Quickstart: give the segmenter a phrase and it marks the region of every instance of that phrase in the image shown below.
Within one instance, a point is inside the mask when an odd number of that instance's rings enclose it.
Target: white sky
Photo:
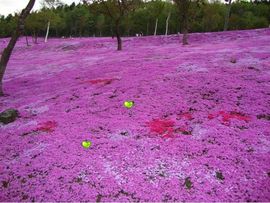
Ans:
[[[13,14],[15,12],[19,12],[24,8],[25,8],[29,0],[0,0],[0,15],[5,15],[5,16],[11,13]],[[34,10],[38,9],[42,6],[41,5],[42,0],[37,0],[34,7]],[[70,4],[73,2],[77,3],[76,4],[80,2],[80,0],[62,0],[63,3]]]

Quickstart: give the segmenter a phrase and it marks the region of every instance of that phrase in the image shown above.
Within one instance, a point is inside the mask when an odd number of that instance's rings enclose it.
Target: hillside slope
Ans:
[[[18,44],[8,66],[4,82],[5,92],[9,95],[0,99],[0,111],[13,107],[19,110],[21,116],[15,122],[0,126],[0,201],[270,201],[270,29],[218,33],[191,34],[189,46],[181,46],[178,36],[129,38],[124,39],[124,50],[120,52],[116,51],[116,41],[110,38],[52,39],[46,44],[40,43],[27,48],[23,38]],[[132,109],[125,109],[122,103],[127,100],[132,100],[136,102]],[[81,146],[82,140],[90,140],[93,144],[88,150]],[[0,43],[0,51],[8,40],[2,39]]]

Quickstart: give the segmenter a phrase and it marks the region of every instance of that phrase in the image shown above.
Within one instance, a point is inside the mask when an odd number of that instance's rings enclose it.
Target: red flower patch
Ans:
[[[212,119],[216,117],[214,114],[209,114],[208,117],[208,119]]]
[[[226,122],[230,121],[231,119],[235,119],[247,122],[248,122],[252,119],[250,117],[238,112],[232,112],[228,113],[224,112],[220,112],[220,113],[223,117],[223,121]]]
[[[160,135],[164,137],[171,137],[173,136],[174,128],[174,121],[167,119],[155,119],[149,122],[148,121],[148,126],[149,126],[152,133],[155,133]]]
[[[242,121],[249,122],[251,120],[250,116],[246,116],[245,114],[238,112],[229,112],[219,111],[219,112],[214,114],[210,114],[208,115],[208,119],[213,119],[213,118],[221,116],[222,117],[222,121],[225,122],[230,122],[232,118],[233,119],[236,119]]]
[[[39,131],[48,132],[53,132],[57,126],[57,122],[55,121],[46,121],[48,122],[40,123],[37,129],[35,130]]]

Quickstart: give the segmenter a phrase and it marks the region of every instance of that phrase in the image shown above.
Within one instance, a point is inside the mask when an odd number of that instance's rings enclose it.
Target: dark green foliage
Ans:
[[[221,171],[216,171],[216,178],[220,180],[224,180],[225,179]]]
[[[5,18],[4,16],[0,16],[0,37],[4,37],[11,36],[13,32],[16,28],[17,23],[17,19],[18,17],[16,16],[12,16],[11,14],[9,15]]]
[[[50,9],[43,9],[38,12],[33,12],[28,18],[26,24],[26,34],[34,36],[45,36],[47,23],[49,19],[51,22],[51,29],[50,36],[53,37],[71,36],[75,37],[84,36],[112,36],[113,24],[112,20],[107,16],[97,12],[97,8],[93,8],[91,5],[79,4],[77,5],[73,3],[72,5],[59,5],[58,7]],[[158,0],[153,1],[143,2],[134,12],[130,12],[121,22],[120,28],[121,32],[124,36],[133,36],[137,33],[143,33],[143,35],[154,35],[156,17],[158,19],[157,35],[165,34],[166,23],[166,19],[170,11],[171,13],[169,24],[169,34],[175,34],[181,30],[181,17],[175,4],[166,1],[162,2]],[[232,4],[231,13],[229,20],[229,30],[261,28],[268,27],[270,23],[270,4],[257,1],[254,3],[237,1]],[[201,32],[222,31],[223,29],[226,10],[226,5],[217,1],[213,3],[202,2],[198,7],[195,2],[191,2],[190,11],[191,13],[189,21],[189,32]],[[0,37],[10,37],[16,26],[17,15],[9,15],[6,17],[0,15]],[[155,11],[159,12],[153,12],[153,8]]]
[[[19,114],[19,112],[15,109],[8,109],[0,113],[0,123],[7,124],[15,121]]]
[[[185,178],[185,184],[184,182],[186,189],[190,190],[192,187],[192,183],[190,177],[186,177],[188,178]]]

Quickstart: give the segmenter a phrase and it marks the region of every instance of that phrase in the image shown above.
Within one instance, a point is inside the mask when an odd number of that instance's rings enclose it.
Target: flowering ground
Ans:
[[[116,51],[116,41],[110,38],[52,39],[46,44],[41,43],[27,47],[23,38],[17,45],[8,66],[4,83],[7,96],[0,98],[0,111],[13,107],[19,110],[20,116],[15,122],[0,126],[0,201],[240,201],[270,201],[270,34],[270,29],[216,33],[191,34],[189,46],[181,46],[178,36],[158,37],[124,38],[124,51]],[[122,103],[127,100],[132,100],[136,103],[132,109],[126,109]],[[91,140],[92,146],[87,149],[83,148],[81,144],[83,140]],[[6,45],[8,39],[1,39],[0,50]]]

